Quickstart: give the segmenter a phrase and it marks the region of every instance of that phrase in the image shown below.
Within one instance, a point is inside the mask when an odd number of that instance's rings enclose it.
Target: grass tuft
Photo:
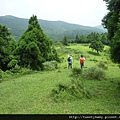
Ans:
[[[84,78],[91,79],[101,80],[105,80],[106,79],[105,76],[105,71],[102,71],[104,70],[98,67],[92,67],[88,68],[85,72],[84,70],[83,76]]]
[[[52,91],[51,95],[54,101],[58,102],[59,100],[60,102],[63,101],[61,102],[68,100],[72,101],[71,100],[86,98],[90,98],[91,96],[88,90],[86,90],[81,79],[72,79],[70,84],[68,85],[62,84],[58,84],[56,88],[54,89],[52,89]]]

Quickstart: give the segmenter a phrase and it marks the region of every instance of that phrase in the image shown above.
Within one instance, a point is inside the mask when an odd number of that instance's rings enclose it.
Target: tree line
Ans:
[[[80,36],[76,35],[75,39],[73,40],[69,40],[67,36],[64,36],[64,39],[61,41],[63,45],[67,45],[66,46],[70,44],[68,43],[75,43],[79,44],[82,43],[86,43],[90,44],[89,47],[90,48],[96,50],[97,52],[98,53],[103,51],[104,45],[109,45],[110,44],[108,39],[107,38],[107,33],[103,33],[101,34],[93,32],[87,36],[82,35]]]
[[[108,11],[107,15],[105,15],[102,21],[103,24],[106,29],[107,27],[108,33],[108,38],[110,41],[110,46],[111,60],[112,58],[113,62],[120,63],[120,0],[102,0],[106,2],[107,9]]]

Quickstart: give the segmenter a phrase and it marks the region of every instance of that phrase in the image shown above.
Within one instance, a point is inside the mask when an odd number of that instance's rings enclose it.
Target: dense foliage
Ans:
[[[110,41],[111,53],[111,57],[114,62],[116,62],[120,63],[120,0],[102,0],[106,2],[107,8],[109,11],[105,17],[104,17],[102,21],[103,21],[103,25],[106,26],[104,27],[108,29],[108,38]]]
[[[12,59],[14,59],[14,55],[13,57],[12,52],[15,48],[16,46],[15,42],[16,43],[14,39],[10,37],[10,32],[9,32],[7,27],[5,26],[0,25],[0,69],[2,69],[4,71],[10,68],[11,67],[13,66],[11,64],[13,61],[16,62]]]
[[[68,39],[65,35],[63,41],[62,40],[63,45],[66,45],[67,47],[68,43]]]
[[[18,65],[22,67],[29,68],[35,70],[39,70],[43,69],[43,63],[47,61],[55,60],[57,61],[59,60],[58,55],[54,47],[52,42],[44,33],[40,26],[36,16],[33,15],[30,19],[29,22],[28,28],[21,37],[18,41],[17,41],[10,37],[10,32],[9,32],[7,27],[5,26],[0,25],[0,70],[1,68],[4,72],[5,71],[9,69],[13,69]]]
[[[87,35],[88,36],[80,35],[82,36],[76,35],[76,36],[73,41],[72,39],[70,42],[73,43],[91,43],[93,41],[99,41],[103,43],[101,44],[108,45],[109,45],[109,42],[107,38],[107,33],[103,33],[101,34],[93,32]]]
[[[95,40],[93,41],[92,41],[89,47],[90,48],[91,48],[97,51],[98,54],[99,51],[102,52],[104,47],[101,41],[97,40],[99,41]]]
[[[52,41],[45,35],[38,22],[37,18],[38,17],[33,15],[30,19],[29,22],[28,28],[21,37],[18,42],[18,44],[17,48],[15,52],[15,55],[18,56],[19,63],[18,64],[23,67],[29,67],[29,68],[34,70],[34,69],[38,70],[43,69],[43,67],[42,63],[44,63],[46,61],[54,60],[54,59],[58,60],[58,57],[56,52],[52,45]]]

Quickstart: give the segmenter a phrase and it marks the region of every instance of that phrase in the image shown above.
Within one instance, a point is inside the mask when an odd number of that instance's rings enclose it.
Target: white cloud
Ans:
[[[80,24],[82,25],[93,26],[101,24],[101,20],[107,12],[105,4],[106,3],[101,0],[0,0],[0,16],[3,15],[13,15],[19,17],[26,18],[30,18],[33,14],[37,15],[38,19],[53,20],[53,21],[60,20],[65,21],[71,23]]]

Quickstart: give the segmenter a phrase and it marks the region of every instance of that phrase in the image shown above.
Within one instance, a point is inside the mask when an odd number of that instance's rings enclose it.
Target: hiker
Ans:
[[[72,61],[72,55],[68,56],[68,68],[72,68],[72,63],[73,59]]]
[[[83,55],[81,55],[80,60],[80,66],[82,70],[84,67],[84,63],[85,59]]]

